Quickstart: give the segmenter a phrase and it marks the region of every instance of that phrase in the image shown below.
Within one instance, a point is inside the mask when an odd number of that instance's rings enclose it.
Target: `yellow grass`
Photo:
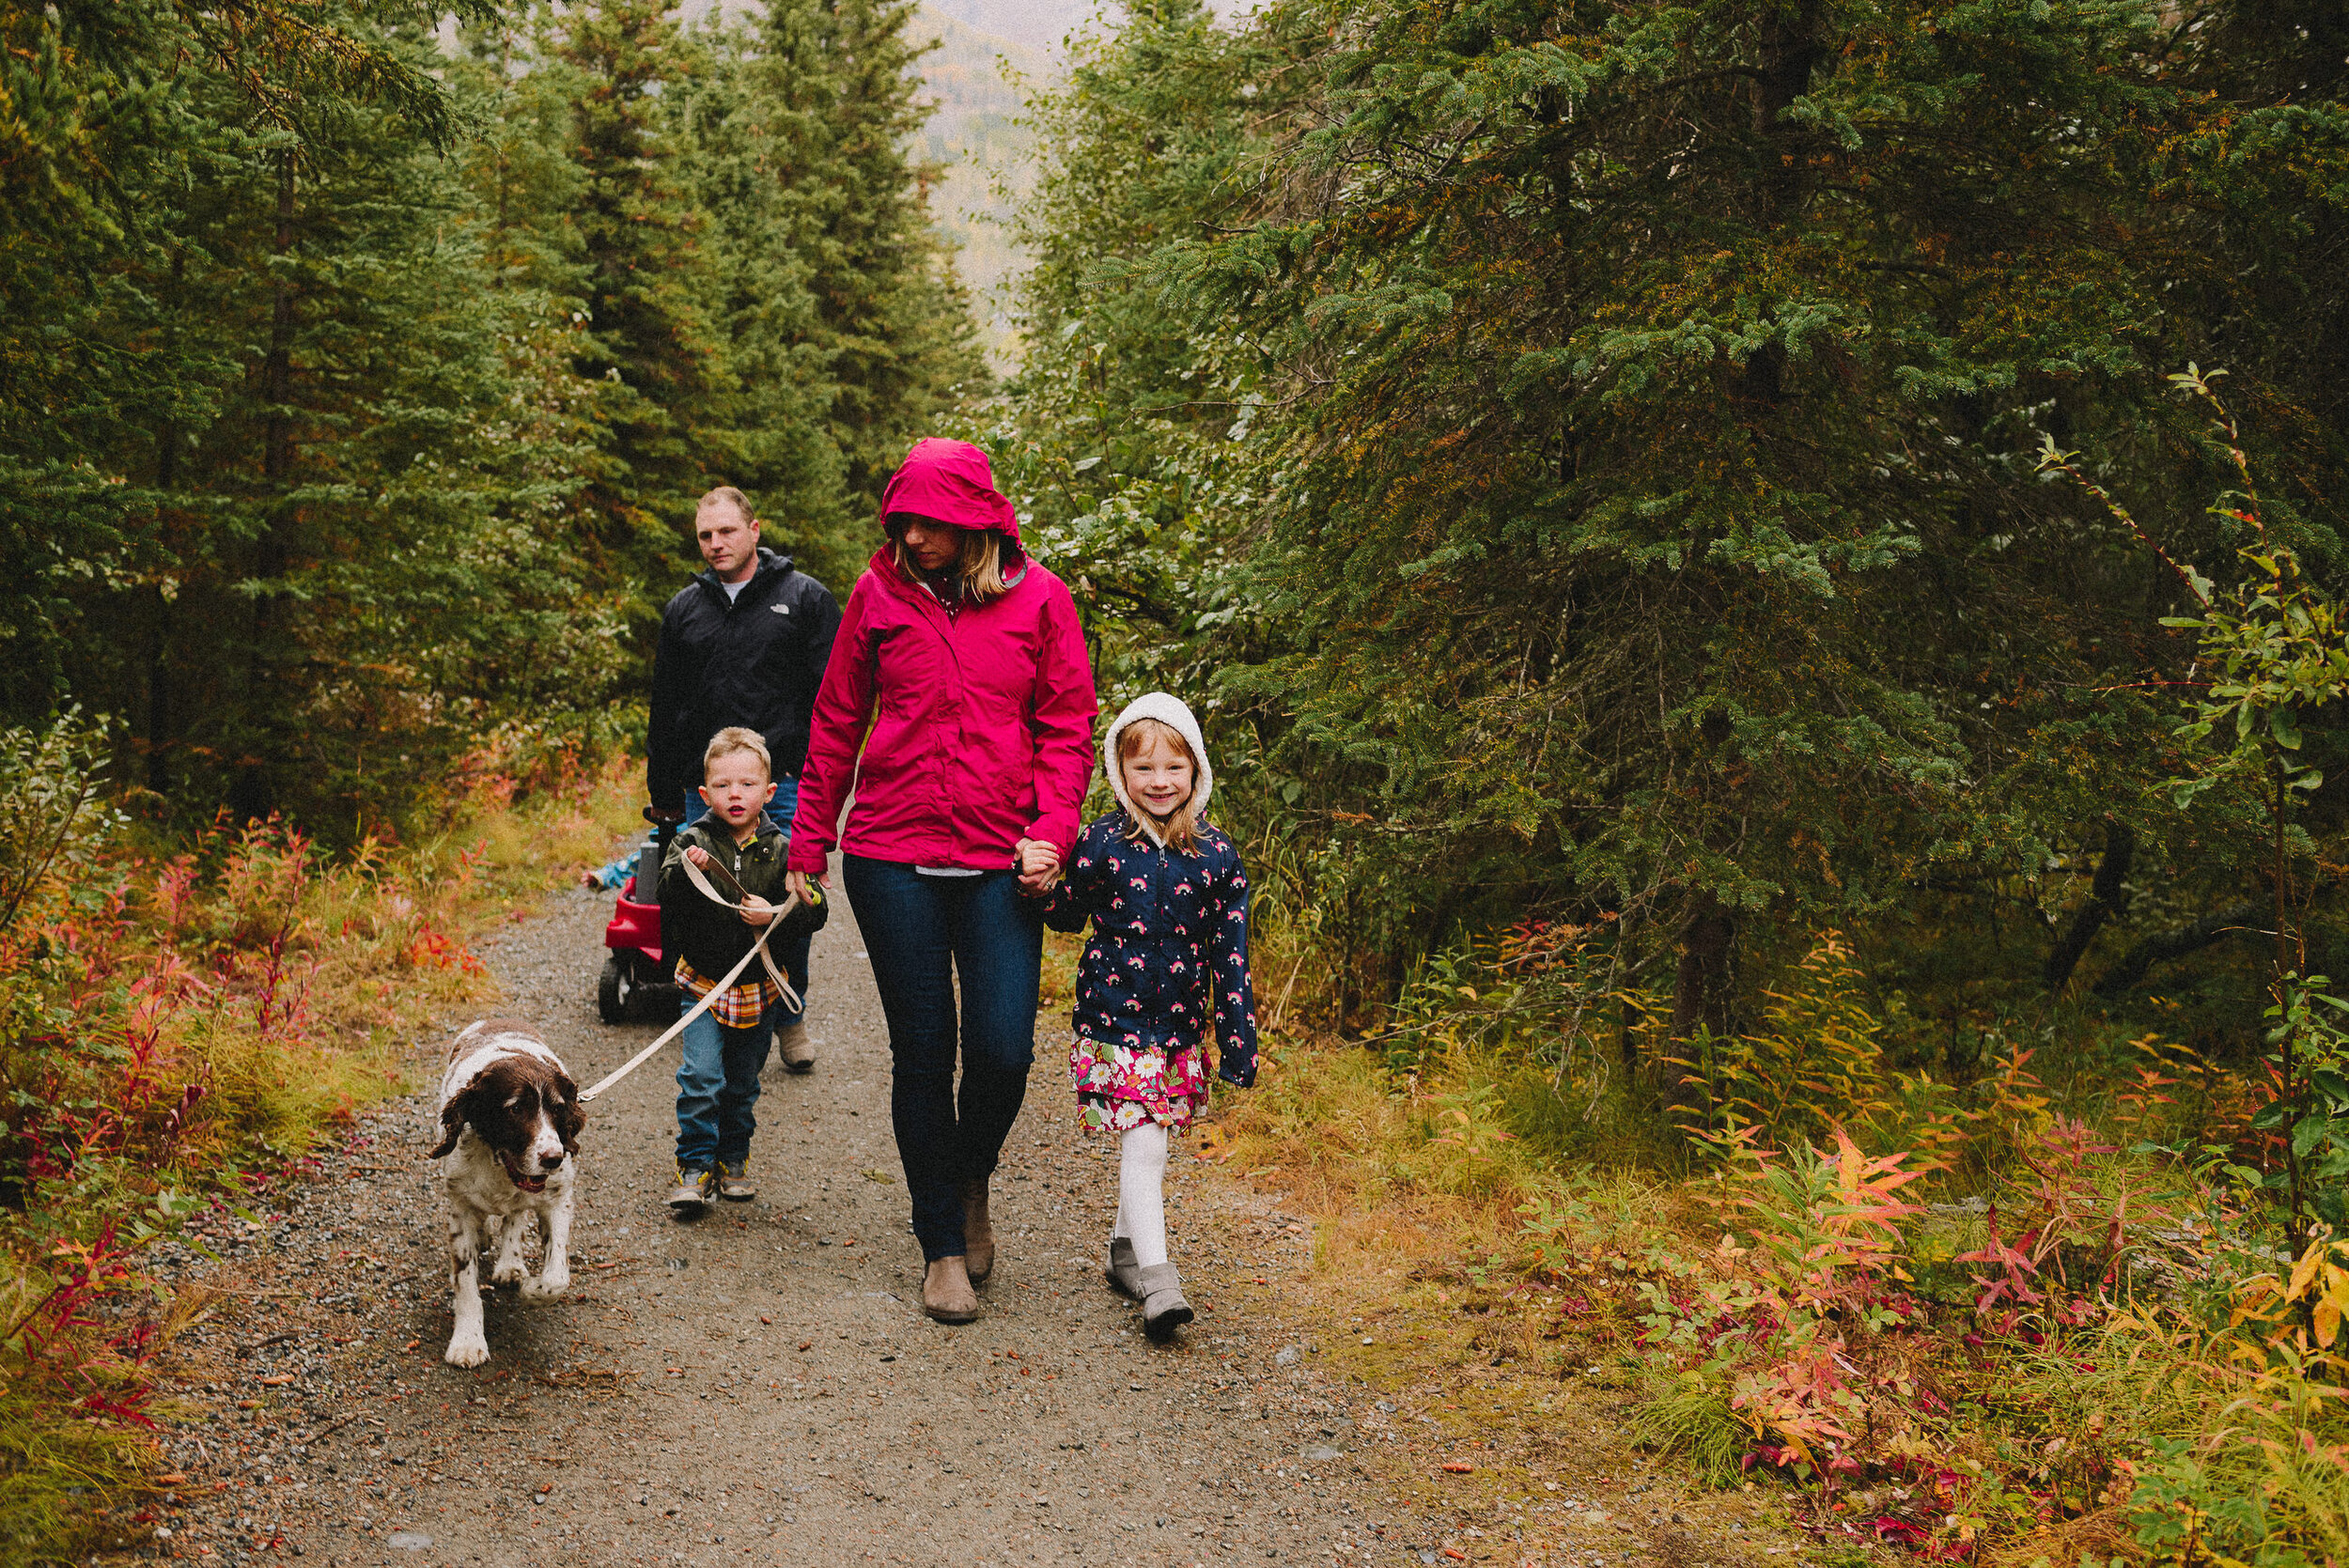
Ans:
[[[203,1090],[179,1139],[156,1141],[152,1114],[121,1157],[86,1157],[52,1187],[71,1186],[75,1201],[33,1203],[0,1240],[0,1315],[24,1320],[57,1284],[51,1245],[91,1239],[101,1219],[162,1226],[194,1205],[184,1194],[215,1190],[241,1202],[239,1169],[274,1170],[366,1104],[401,1089],[413,1041],[453,1009],[490,995],[494,986],[467,945],[493,927],[527,916],[546,890],[597,862],[635,822],[642,793],[633,766],[623,760],[515,806],[504,782],[460,803],[445,831],[403,850],[329,864],[281,833],[213,841],[226,873],[195,877],[177,900],[165,893],[170,862],[130,872],[143,919],[129,927],[142,951],[109,955],[127,977],[177,969],[185,978],[148,1002],[156,1032],[157,1104],[167,1109],[188,1084]],[[135,1428],[89,1421],[59,1403],[40,1369],[0,1357],[0,1560],[66,1563],[114,1541],[120,1508],[152,1490],[147,1480],[159,1467],[151,1442]],[[78,1376],[129,1388],[142,1374],[77,1331]],[[148,1308],[165,1342],[201,1311],[194,1297],[164,1300]],[[118,1303],[137,1296],[135,1278],[107,1288]],[[105,1089],[106,1057],[91,1055],[94,1088]],[[85,1025],[99,1034],[122,1027],[93,1017]],[[170,1150],[166,1167],[145,1157],[157,1147]]]

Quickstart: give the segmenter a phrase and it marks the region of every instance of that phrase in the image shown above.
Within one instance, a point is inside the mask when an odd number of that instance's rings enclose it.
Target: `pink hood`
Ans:
[[[1053,572],[1024,557],[1001,597],[951,606],[897,569],[891,548],[882,546],[850,593],[816,701],[788,860],[791,870],[821,873],[830,850],[913,865],[1006,870],[1022,837],[1050,842],[1066,859],[1073,850],[1093,763],[1097,700],[1082,632],[1069,589]],[[1016,546],[1018,526],[1009,505],[994,489],[986,455],[964,442],[932,439],[918,442],[884,491],[883,519],[908,512],[959,527],[995,530]]]
[[[994,488],[989,458],[970,442],[941,438],[926,438],[916,442],[884,489],[880,510],[885,528],[894,514],[909,513],[962,528],[1000,532],[1014,547],[1019,544],[1019,525],[1012,505]]]

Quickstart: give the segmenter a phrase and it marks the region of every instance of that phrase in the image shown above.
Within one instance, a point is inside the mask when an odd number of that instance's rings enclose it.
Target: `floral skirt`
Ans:
[[[1208,1098],[1209,1072],[1206,1049],[1198,1047],[1165,1049],[1110,1044],[1076,1037],[1070,1057],[1070,1075],[1079,1097],[1081,1126],[1088,1131],[1124,1132],[1152,1121],[1179,1132],[1189,1127]]]

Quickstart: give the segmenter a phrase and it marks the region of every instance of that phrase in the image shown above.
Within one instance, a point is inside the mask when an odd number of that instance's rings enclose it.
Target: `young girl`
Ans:
[[[1146,1333],[1162,1340],[1193,1316],[1167,1251],[1161,1189],[1171,1134],[1189,1126],[1208,1097],[1207,1021],[1213,1017],[1223,1080],[1246,1088],[1255,1080],[1256,1034],[1247,941],[1248,885],[1238,853],[1226,836],[1203,819],[1213,781],[1197,722],[1185,703],[1157,691],[1134,701],[1112,723],[1104,752],[1105,770],[1121,809],[1089,825],[1078,842],[1066,877],[1050,893],[1044,915],[1056,930],[1074,931],[1094,921],[1079,972],[1071,1070],[1085,1129],[1118,1133],[1122,1141],[1119,1212],[1106,1270],[1110,1282],[1142,1304]]]

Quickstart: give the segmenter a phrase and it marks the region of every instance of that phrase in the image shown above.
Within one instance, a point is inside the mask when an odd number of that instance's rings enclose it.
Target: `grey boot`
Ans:
[[[1170,1339],[1175,1328],[1193,1320],[1193,1312],[1183,1294],[1175,1266],[1170,1263],[1141,1268],[1138,1274],[1145,1334],[1155,1340]]]
[[[1129,1238],[1115,1235],[1111,1242],[1105,1278],[1113,1288],[1138,1302],[1143,1295],[1141,1274],[1133,1246]]]

